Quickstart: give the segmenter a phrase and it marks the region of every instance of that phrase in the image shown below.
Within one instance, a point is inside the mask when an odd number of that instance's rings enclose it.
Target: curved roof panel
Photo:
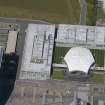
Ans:
[[[64,59],[68,67],[69,71],[69,72],[76,71],[82,71],[86,73],[88,73],[88,71],[90,67],[95,61],[89,49],[82,47],[75,47],[71,48],[65,56]]]

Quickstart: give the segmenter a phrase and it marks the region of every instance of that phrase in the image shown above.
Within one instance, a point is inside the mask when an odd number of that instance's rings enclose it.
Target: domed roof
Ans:
[[[88,71],[93,63],[95,63],[94,57],[92,55],[89,49],[82,47],[74,47],[70,49],[65,56],[64,59],[68,67],[69,71],[70,72],[77,71],[81,71],[87,73],[88,73]]]

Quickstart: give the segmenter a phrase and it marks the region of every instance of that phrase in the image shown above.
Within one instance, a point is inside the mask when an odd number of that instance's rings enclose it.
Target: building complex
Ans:
[[[93,63],[95,63],[95,69],[102,70],[104,70],[105,63],[104,61],[105,55],[104,57],[105,41],[105,27],[97,26],[90,26],[72,25],[60,24],[56,26],[57,25],[50,24],[52,25],[38,24],[28,24],[28,25],[25,31],[26,36],[25,39],[24,47],[22,53],[21,61],[18,78],[21,79],[41,80],[43,80],[50,79],[51,73],[51,71],[55,69],[56,68],[60,68],[69,69],[69,71],[76,70],[84,71],[88,71]],[[0,28],[0,46],[4,46],[4,53],[7,54],[14,53],[16,49],[17,40],[18,36],[18,30],[10,25],[7,24],[5,27]],[[78,49],[74,48],[72,55],[71,53],[73,48],[72,47],[78,47],[76,48]],[[72,61],[73,62],[75,63],[73,65]],[[81,53],[81,55],[79,54],[77,53]],[[77,63],[81,63],[81,65],[79,64]],[[87,59],[86,57],[87,54]],[[83,62],[82,60],[83,57]]]
[[[96,101],[97,97],[100,99],[102,98],[97,96],[97,91],[95,94],[95,91],[99,88],[101,92],[99,93],[105,92],[105,87],[102,85],[101,87],[94,87],[94,84],[90,84],[84,83],[85,77],[83,80],[83,84],[81,84],[81,80],[80,79],[78,79],[78,82],[71,81],[67,82],[64,81],[52,80],[52,72],[56,71],[63,71],[64,74],[67,78],[68,76],[69,75],[65,75],[67,73],[72,77],[75,75],[71,75],[71,72],[74,73],[77,71],[81,71],[79,73],[83,72],[87,75],[88,75],[90,70],[99,71],[103,71],[99,73],[103,73],[105,70],[105,50],[105,27],[97,26],[90,26],[72,25],[62,24],[56,25],[52,24],[48,25],[42,24],[28,24],[24,31],[23,26],[19,32],[18,29],[14,28],[10,25],[7,24],[4,29],[4,24],[0,30],[0,65],[1,71],[5,71],[2,73],[7,73],[6,75],[8,80],[12,80],[16,79],[16,75],[14,74],[17,74],[16,87],[12,95],[10,96],[12,96],[8,102],[13,104],[13,105],[17,102],[29,104],[31,103],[36,105],[40,103],[44,105],[47,104],[51,105],[54,101],[54,105],[58,104],[59,105],[68,105],[65,103],[69,103],[71,105],[75,105],[75,103],[86,105],[93,102],[94,101]],[[25,38],[25,42],[24,40],[20,38],[23,42],[24,43],[22,43],[24,47],[22,49],[22,45],[20,43],[18,35],[23,35]],[[18,61],[17,50],[20,51],[19,60],[19,64]],[[102,103],[105,98],[104,98],[98,103]],[[32,81],[34,80],[44,80],[42,81]],[[56,72],[56,75],[60,76],[57,72]],[[80,75],[80,77],[82,80],[82,75]],[[17,46],[17,41],[18,43],[18,49]],[[45,80],[49,80],[50,81],[45,81]],[[43,92],[43,94],[40,93]],[[18,69],[18,74],[17,71]],[[19,98],[22,97],[21,99]]]

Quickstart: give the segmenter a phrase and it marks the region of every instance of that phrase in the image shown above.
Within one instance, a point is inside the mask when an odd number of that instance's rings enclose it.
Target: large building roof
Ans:
[[[76,45],[76,46],[80,44],[83,45],[87,45],[91,47],[99,47],[99,46],[104,48],[105,44],[105,27],[97,26],[85,26],[77,25],[73,25],[59,24],[58,29],[57,37],[56,42],[61,43],[68,44],[68,45],[72,44],[71,45],[73,44],[73,46]]]
[[[88,71],[91,66],[95,61],[89,49],[81,47],[75,47],[71,48],[65,56],[64,59],[68,67],[69,71],[70,72],[77,71],[81,71],[87,73],[88,73]]]
[[[39,77],[44,78],[44,74],[46,74],[45,76],[50,73],[52,58],[53,47],[54,41],[55,25],[50,25],[34,24],[29,24],[27,29],[26,30],[26,35],[24,48],[23,53],[21,69],[20,78],[23,79],[37,79],[41,78]],[[40,77],[36,75],[39,74],[40,74]],[[46,76],[45,78],[47,78]]]

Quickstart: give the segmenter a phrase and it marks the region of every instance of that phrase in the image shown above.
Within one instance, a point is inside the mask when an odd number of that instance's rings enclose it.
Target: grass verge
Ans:
[[[93,25],[94,23],[93,24],[94,20],[93,22],[94,16],[94,0],[86,0],[87,4],[87,9],[86,22],[87,25]]]
[[[91,51],[95,59],[96,64],[97,65],[95,66],[104,67],[104,55],[105,51],[104,50],[92,49],[91,50]]]
[[[33,19],[44,20],[54,23],[70,23],[74,24],[79,23],[80,8],[79,1],[77,0],[0,0],[0,16],[5,17],[13,17],[26,18]],[[75,8],[76,6],[76,10]]]
[[[102,74],[96,74],[94,73],[90,76],[89,81],[99,83],[103,83],[104,81],[104,75]]]
[[[52,77],[53,79],[64,80],[64,71],[57,68],[58,69],[55,69],[54,68]]]
[[[71,48],[67,47],[55,47],[54,56],[54,63],[56,63],[60,64],[64,61],[64,57],[69,50]]]

